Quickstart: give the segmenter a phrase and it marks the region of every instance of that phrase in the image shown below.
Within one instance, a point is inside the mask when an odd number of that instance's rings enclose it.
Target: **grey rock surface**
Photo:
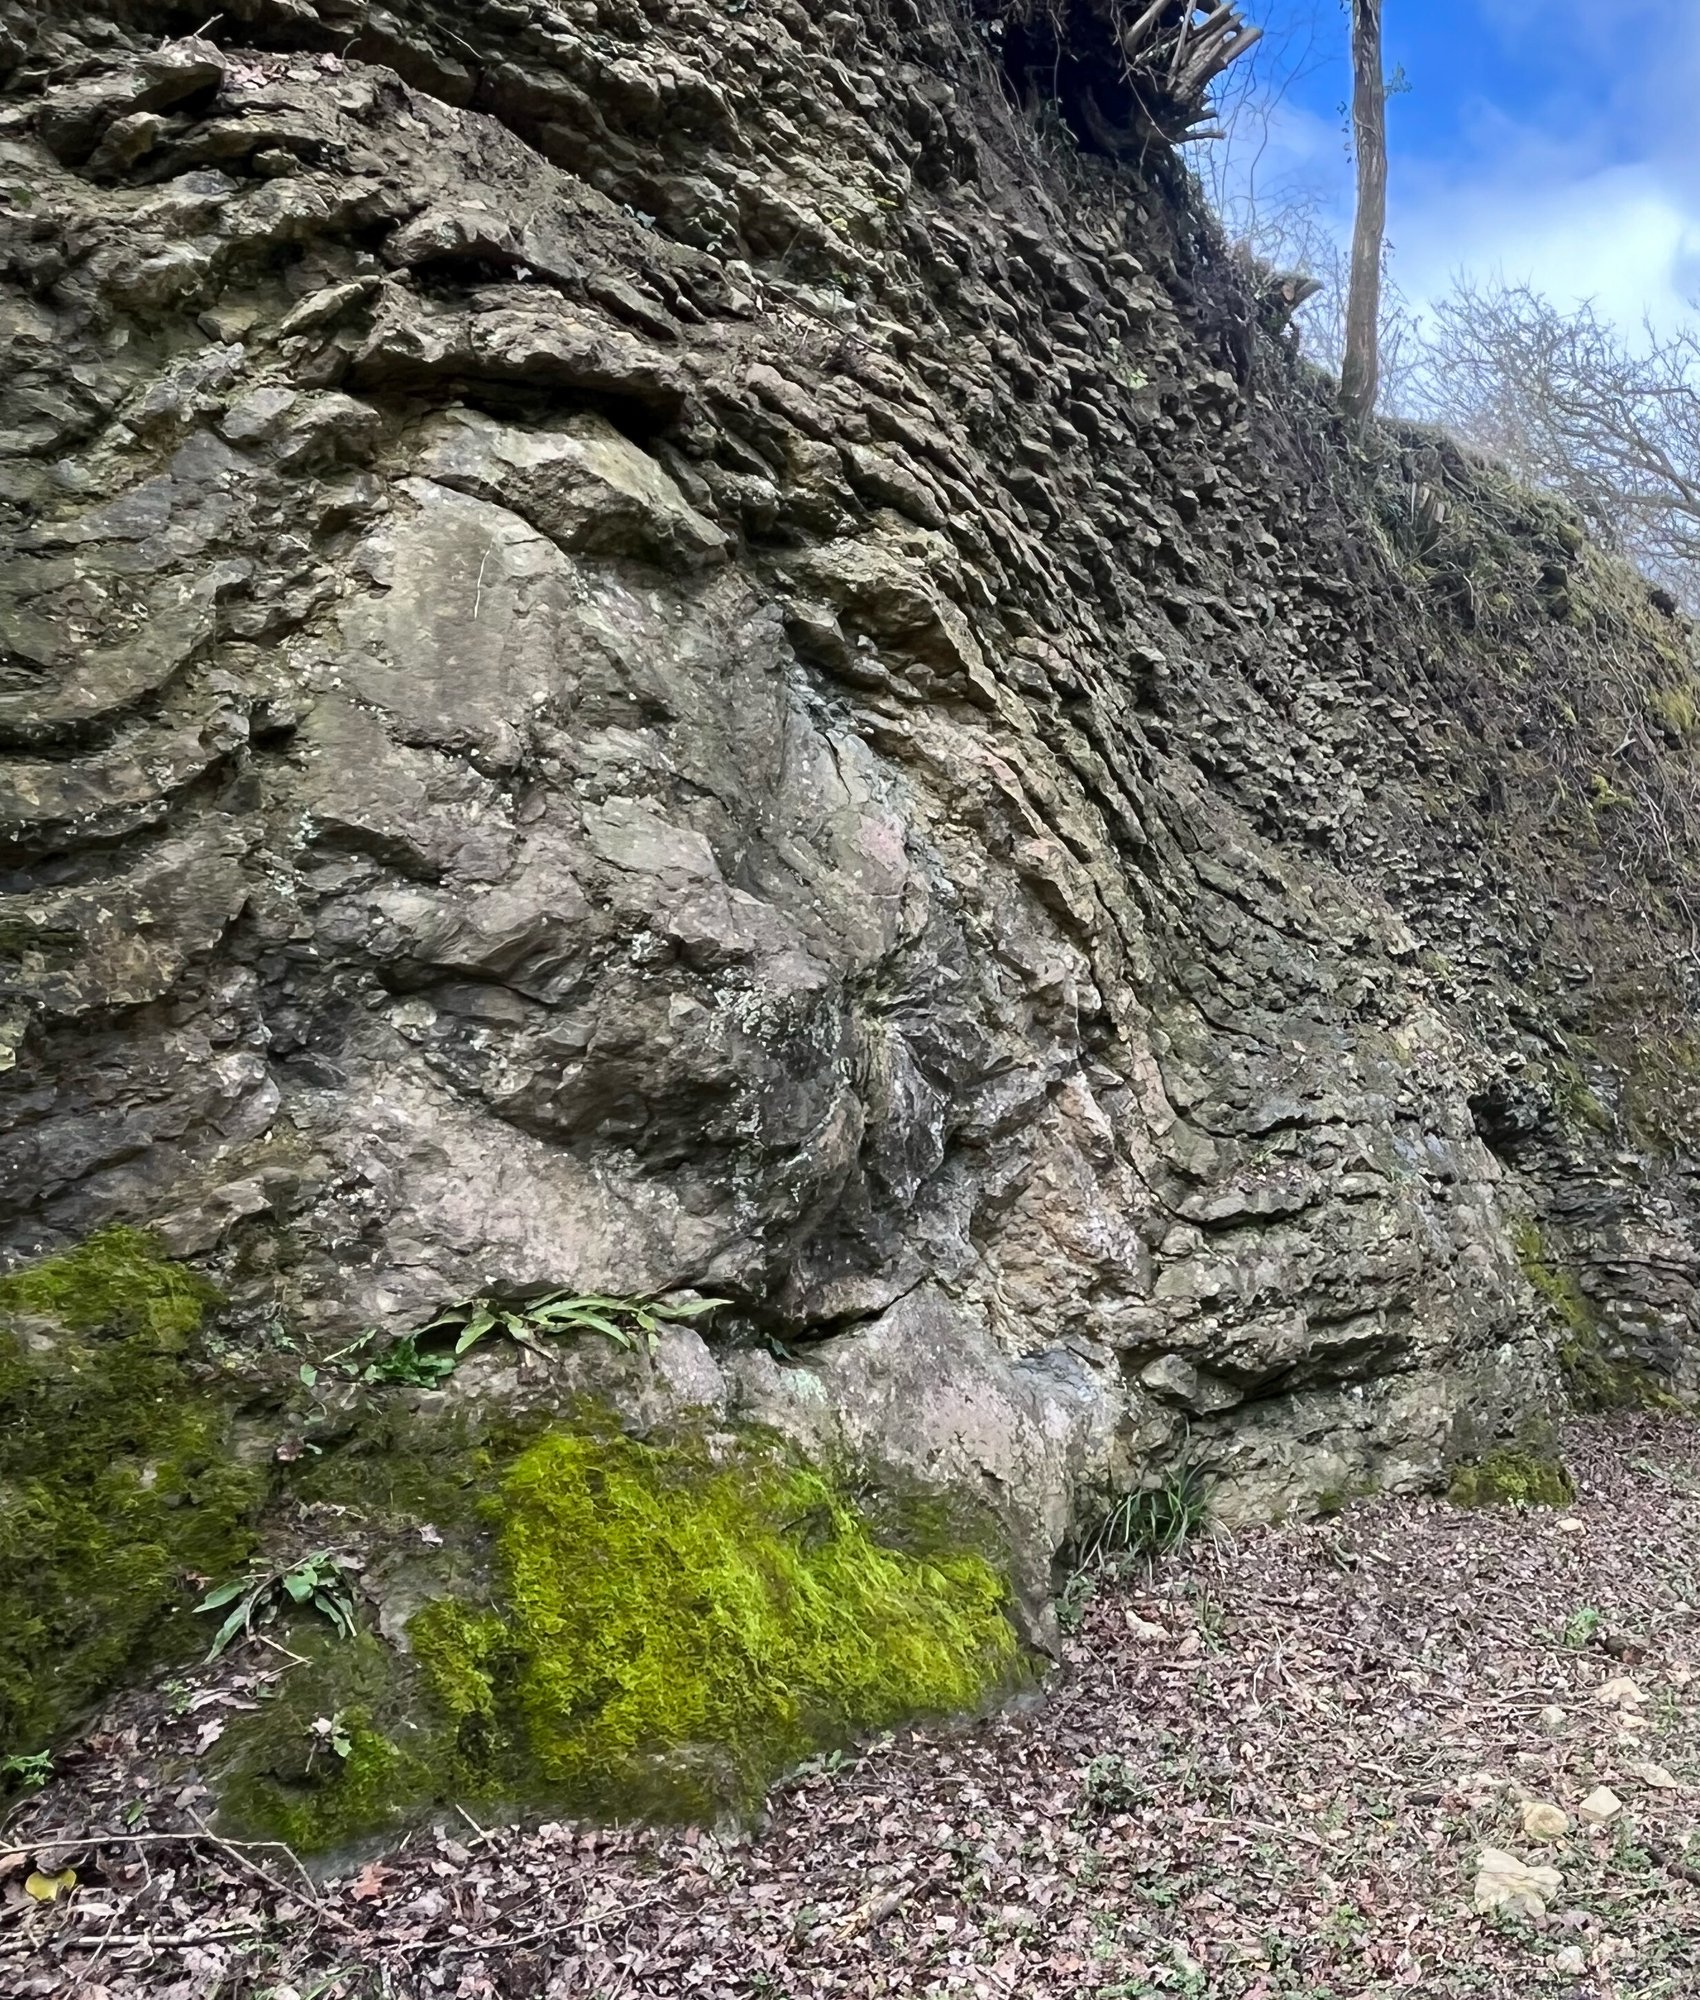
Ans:
[[[0,8],[6,558],[0,568],[2,1240],[29,1255],[121,1219],[207,1261],[255,1321],[280,1310],[307,1335],[408,1324],[483,1288],[701,1289],[735,1308],[651,1380],[589,1355],[637,1422],[700,1403],[978,1490],[1013,1521],[1034,1590],[1071,1521],[1186,1448],[1213,1476],[1226,1518],[1302,1506],[1365,1483],[1410,1489],[1564,1404],[1556,1349],[1578,1334],[1529,1275],[1572,1286],[1590,1343],[1683,1394],[1696,1389],[1691,980],[1693,635],[1538,502],[1433,438],[1388,432],[1369,471],[1343,471],[1326,384],[1245,321],[1246,283],[1173,177],[1042,144],[1005,103],[985,40],[934,0],[873,12],[651,0],[433,7],[420,0],[240,0],[206,28],[172,5],[31,8]]]

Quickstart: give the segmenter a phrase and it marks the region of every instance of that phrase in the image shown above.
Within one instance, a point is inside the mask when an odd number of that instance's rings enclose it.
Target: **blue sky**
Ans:
[[[1646,312],[1667,325],[1700,290],[1700,0],[1384,0],[1388,70],[1402,69],[1409,88],[1390,103],[1390,228],[1394,272],[1406,293],[1418,301],[1446,289],[1453,270],[1531,280],[1562,302],[1593,296],[1610,316],[1633,328]],[[1284,188],[1311,188],[1330,202],[1342,227],[1350,213],[1350,172],[1341,107],[1349,89],[1345,0],[1240,0],[1267,33],[1252,80],[1267,118],[1267,144],[1262,118],[1241,114],[1233,144],[1241,160],[1255,159],[1261,195],[1277,199]]]

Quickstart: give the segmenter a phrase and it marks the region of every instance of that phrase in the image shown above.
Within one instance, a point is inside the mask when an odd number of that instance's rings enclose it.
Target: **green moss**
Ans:
[[[1610,1132],[1615,1124],[1612,1115],[1589,1084],[1580,1066],[1572,1060],[1564,1059],[1552,1064],[1550,1084],[1555,1111],[1561,1123],[1573,1131],[1582,1126],[1598,1133]]]
[[[1447,1496],[1455,1505],[1472,1508],[1495,1505],[1564,1506],[1576,1497],[1570,1475],[1559,1459],[1522,1448],[1505,1448],[1476,1462],[1457,1466]]]
[[[282,1841],[302,1852],[322,1852],[389,1829],[435,1792],[430,1739],[410,1710],[418,1704],[409,1676],[381,1640],[366,1632],[346,1643],[329,1634],[299,1630],[290,1644],[303,1663],[281,1679],[261,1708],[228,1734],[230,1755],[220,1809],[228,1825]],[[339,1754],[333,1737],[347,1744]]]
[[[385,1656],[385,1675],[319,1640],[311,1664],[288,1675],[280,1702],[227,1733],[236,1760],[224,1807],[228,1825],[319,1848],[450,1802],[547,1806],[602,1815],[701,1818],[752,1806],[772,1779],[814,1750],[917,1714],[970,1711],[1026,1674],[1002,1573],[950,1506],[925,1495],[883,1505],[906,1523],[900,1548],[836,1480],[758,1438],[640,1443],[596,1425],[548,1433],[516,1448],[486,1488],[481,1510],[488,1539],[483,1600],[442,1594],[443,1565],[467,1567],[453,1548],[434,1562],[436,1594],[409,1618],[406,1657]],[[315,1715],[352,1714],[394,1754],[381,1775],[363,1786],[313,1752]],[[388,1586],[415,1592],[404,1570],[390,1568]],[[381,1754],[369,1743],[363,1768],[375,1771]]]
[[[266,1476],[229,1456],[225,1408],[201,1384],[193,1352],[203,1317],[219,1296],[197,1273],[166,1261],[135,1231],[113,1228],[71,1251],[0,1278],[0,1753],[35,1750],[135,1671],[157,1659],[184,1654],[201,1638],[190,1617],[192,1583],[238,1569],[254,1543],[252,1525],[265,1492]]]
[[[1552,1263],[1542,1232],[1532,1220],[1524,1220],[1514,1228],[1513,1239],[1522,1271],[1558,1322],[1557,1358],[1571,1399],[1578,1409],[1591,1412],[1637,1408],[1679,1408],[1679,1404],[1649,1371],[1610,1353],[1598,1315],[1573,1275]]]
[[[980,1554],[916,1558],[879,1545],[826,1477],[771,1453],[748,1451],[717,1465],[702,1443],[657,1448],[617,1436],[578,1433],[545,1438],[521,1456],[504,1484],[499,1554],[514,1638],[491,1669],[501,1693],[515,1703],[533,1760],[548,1783],[592,1808],[641,1794],[663,1810],[682,1758],[687,1773],[678,1803],[695,1810],[703,1757],[723,1768],[731,1803],[752,1804],[771,1777],[810,1750],[913,1714],[974,1708],[1018,1660],[1004,1582]]]
[[[1647,700],[1649,709],[1672,734],[1680,739],[1691,738],[1700,727],[1700,707],[1693,684],[1679,686],[1656,686],[1648,689]]]
[[[1523,1219],[1514,1226],[1512,1238],[1520,1266],[1531,1285],[1571,1335],[1594,1333],[1597,1328],[1595,1313],[1574,1276],[1556,1266],[1550,1259],[1542,1232],[1532,1219]]]
[[[0,1278],[0,1315],[45,1318],[74,1333],[147,1335],[162,1347],[180,1350],[200,1327],[208,1310],[222,1301],[216,1287],[188,1267],[161,1259],[156,1245],[141,1232],[117,1226],[97,1234],[73,1250],[28,1266]]]

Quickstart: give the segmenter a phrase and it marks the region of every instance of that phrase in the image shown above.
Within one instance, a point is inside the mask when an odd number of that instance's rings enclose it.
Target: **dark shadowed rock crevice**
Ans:
[[[0,8],[6,345],[0,646],[3,1239],[20,1259],[137,1225],[217,1277],[236,1347],[281,1328],[310,1357],[480,1293],[699,1291],[731,1304],[646,1357],[582,1339],[547,1393],[610,1400],[636,1426],[702,1413],[990,1505],[1034,1619],[1070,1525],[1183,1449],[1211,1477],[1224,1518],[1272,1513],[1361,1487],[1428,1488],[1587,1395],[1695,1391],[1693,1225],[1693,634],[1564,514],[1433,436],[1388,431],[1349,453],[1326,384],[1260,326],[1256,298],[1167,154],[1111,161],[1010,96],[987,26],[948,5],[418,4],[245,0],[210,25],[168,5],[36,9]],[[505,1362],[451,1392],[504,1396]]]

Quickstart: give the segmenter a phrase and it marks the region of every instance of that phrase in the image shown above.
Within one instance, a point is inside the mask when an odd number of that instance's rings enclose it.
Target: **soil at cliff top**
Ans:
[[[1700,1428],[1636,1418],[1580,1424],[1566,1442],[1580,1497],[1567,1511],[1467,1513],[1434,1502],[1364,1502],[1331,1520],[1201,1541],[1160,1568],[1099,1586],[1068,1643],[1068,1683],[1043,1704],[964,1731],[906,1734],[788,1784],[755,1836],[473,1827],[416,1835],[399,1851],[310,1889],[282,1851],[194,1842],[196,1794],[147,1792],[137,1754],[216,1727],[231,1684],[189,1680],[130,1706],[12,1818],[0,1847],[0,1989],[10,1994],[365,2000],[365,1996],[922,1995],[1220,1996],[1220,2000],[1353,2000],[1398,1993],[1636,2000],[1700,1994]],[[1484,1848],[1558,1874],[1534,1885],[1545,1912],[1480,1913],[1474,1905]],[[1531,1802],[1562,1809],[1570,1831],[1542,1840],[1526,1829]]]

